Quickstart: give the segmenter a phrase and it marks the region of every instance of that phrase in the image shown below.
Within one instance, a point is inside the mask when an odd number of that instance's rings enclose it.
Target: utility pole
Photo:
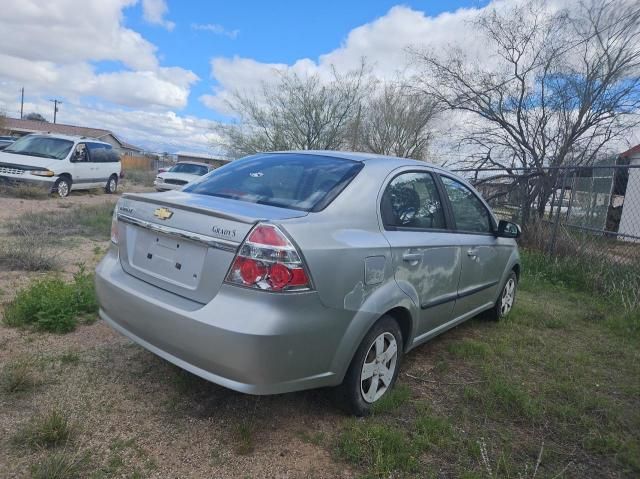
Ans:
[[[23,119],[23,115],[24,99],[24,87],[22,87],[21,90],[21,106],[20,115],[20,119]]]
[[[54,111],[53,122],[55,125],[56,121],[56,118],[58,110],[58,104],[62,104],[62,101],[58,99],[52,99],[48,101],[50,101],[54,103]]]

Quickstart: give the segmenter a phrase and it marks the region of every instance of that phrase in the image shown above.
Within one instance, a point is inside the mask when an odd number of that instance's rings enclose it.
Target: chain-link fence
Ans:
[[[455,171],[467,179],[480,191],[490,204],[499,218],[517,222],[523,226],[522,246],[539,251],[550,257],[567,260],[590,270],[595,281],[605,281],[616,290],[623,286],[633,298],[624,297],[624,301],[640,302],[640,218],[640,165],[611,165],[601,164],[588,167],[568,167],[536,169],[501,169],[497,168],[461,169]]]

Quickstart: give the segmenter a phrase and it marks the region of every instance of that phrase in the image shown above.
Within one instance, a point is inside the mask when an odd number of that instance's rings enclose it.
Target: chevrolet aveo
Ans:
[[[112,248],[97,267],[96,284],[101,316],[112,327],[159,356],[196,375],[233,390],[253,394],[275,394],[311,388],[340,385],[338,390],[354,414],[363,415],[394,386],[404,353],[480,312],[497,319],[509,313],[513,305],[521,266],[516,241],[520,231],[516,224],[497,220],[481,196],[466,181],[441,168],[418,161],[364,154],[321,151],[258,154],[230,163],[187,186],[183,191],[125,195],[115,206],[111,237]]]

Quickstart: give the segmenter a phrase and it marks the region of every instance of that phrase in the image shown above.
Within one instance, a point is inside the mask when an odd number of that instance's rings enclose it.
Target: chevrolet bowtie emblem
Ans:
[[[155,216],[161,220],[166,220],[172,217],[173,215],[173,211],[163,207],[159,208],[154,211],[154,216]]]

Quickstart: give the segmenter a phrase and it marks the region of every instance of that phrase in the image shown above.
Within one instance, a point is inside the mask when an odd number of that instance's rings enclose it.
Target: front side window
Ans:
[[[383,195],[381,205],[381,213],[385,227],[400,228],[445,229],[446,225],[442,204],[440,200],[434,179],[430,173],[422,172],[410,172],[401,174],[393,179],[387,187]]]
[[[61,160],[65,158],[73,146],[73,141],[45,136],[33,135],[29,135],[19,139],[3,150],[3,152],[21,155],[33,156]]]
[[[441,177],[447,195],[453,210],[454,218],[457,230],[468,232],[485,233],[492,233],[490,213],[482,202],[471,190],[461,183],[448,177]]]

